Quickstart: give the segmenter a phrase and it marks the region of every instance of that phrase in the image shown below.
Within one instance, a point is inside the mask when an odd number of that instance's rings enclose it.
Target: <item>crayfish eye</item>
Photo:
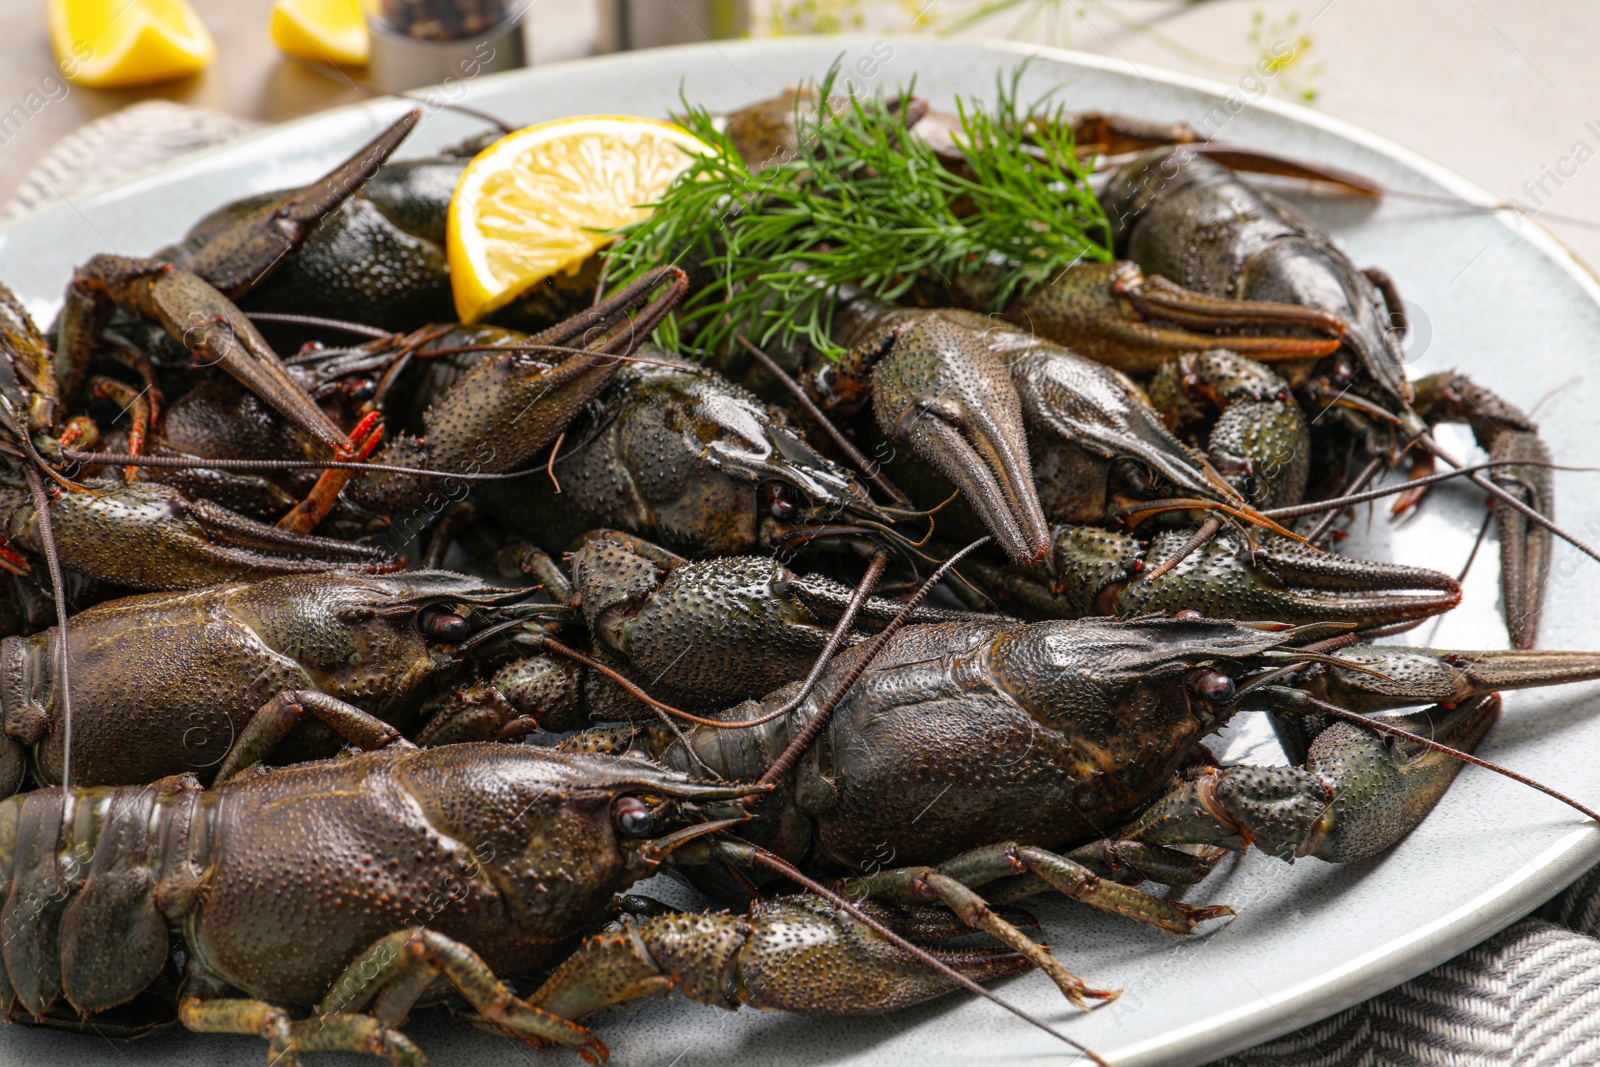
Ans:
[[[623,836],[633,838],[641,838],[649,836],[653,829],[653,814],[648,804],[636,797],[626,796],[619,799],[613,806],[612,815],[615,828]]]
[[[1187,680],[1188,689],[1195,697],[1214,707],[1221,708],[1230,705],[1237,695],[1237,686],[1232,678],[1220,672],[1208,669],[1200,669],[1191,673]]]
[[[377,383],[370,379],[361,379],[346,386],[345,391],[348,399],[355,402],[361,402],[373,399],[377,394]]]
[[[471,635],[472,627],[469,621],[463,616],[442,608],[428,607],[420,613],[418,623],[422,632],[426,637],[448,643],[458,643]]]
[[[1130,494],[1136,499],[1144,500],[1154,498],[1158,493],[1158,488],[1151,477],[1145,471],[1129,463],[1126,470],[1126,481]]]
[[[760,506],[768,511],[773,518],[782,521],[787,521],[794,517],[800,508],[798,497],[793,488],[781,482],[769,481],[760,487]]]

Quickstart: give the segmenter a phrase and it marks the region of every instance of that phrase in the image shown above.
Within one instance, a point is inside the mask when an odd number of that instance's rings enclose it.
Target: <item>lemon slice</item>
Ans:
[[[64,74],[79,85],[101,88],[133,86],[182,77],[202,70],[215,56],[215,44],[205,27],[186,0],[48,0],[47,13],[53,50]]]
[[[369,60],[369,40],[360,0],[275,0],[271,14],[270,31],[273,42],[284,52],[307,60],[350,66],[364,66]]]
[[[517,298],[533,284],[556,273],[577,271],[588,257],[611,240],[604,232],[642,219],[694,156],[713,150],[679,126],[655,120],[624,116],[586,116],[563,119],[517,131],[494,143],[472,160],[458,181],[448,213],[447,251],[456,310],[462,322],[474,322]]]

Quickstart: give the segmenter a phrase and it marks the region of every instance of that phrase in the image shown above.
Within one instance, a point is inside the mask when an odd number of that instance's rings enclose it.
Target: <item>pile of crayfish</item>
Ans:
[[[1106,164],[1098,194],[1113,225],[1115,261],[1083,264],[982,314],[981,276],[899,304],[840,289],[831,325],[842,359],[742,343],[700,362],[651,340],[697,279],[667,264],[597,294],[592,274],[544,285],[488,324],[453,324],[443,235],[450,192],[472,152],[389,162],[419,116],[411,112],[318,183],[225,206],[149,259],[99,254],[78,270],[48,331],[0,289],[0,504],[4,509],[0,611],[0,1000],[12,1022],[130,1038],[164,1025],[262,1036],[277,1067],[315,1050],[374,1053],[397,1065],[426,1062],[401,1029],[413,1008],[444,1003],[475,1025],[599,1061],[608,1053],[585,1021],[613,1003],[676,991],[699,1002],[823,1015],[886,1012],[1022,971],[1041,969],[1073,1005],[1111,997],[1030,936],[1022,903],[1052,892],[1179,937],[1233,912],[1140,888],[1194,886],[1229,852],[1344,863],[1388,850],[1427,817],[1512,689],[1600,679],[1600,652],[1533,651],[1553,538],[1550,455],[1527,414],[1460,374],[1408,381],[1399,353],[1404,310],[1388,277],[1353,265],[1323,231],[1237,174],[1273,160],[1200,142],[1188,130],[1080,115],[1075,141]],[[1404,508],[1444,477],[1471,479],[1493,502],[1510,650],[1440,650],[1374,642],[1457,605],[1458,579],[1424,567],[1351,558],[1328,547],[1339,520],[1405,461]],[[792,94],[729,116],[728,136],[753,165],[780,154],[806,99]],[[1243,711],[1269,714],[1290,762],[1220,766],[1203,742]],[[729,910],[680,912],[629,889],[663,871],[685,879]],[[1432,436],[1439,421],[1467,423],[1490,460],[1465,467]],[[937,112],[905,108],[907,136],[937,135]],[[1277,160],[1281,173],[1362,187],[1350,177]]]

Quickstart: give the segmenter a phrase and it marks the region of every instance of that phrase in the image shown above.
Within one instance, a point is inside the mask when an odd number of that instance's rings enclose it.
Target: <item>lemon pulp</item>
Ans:
[[[360,0],[275,0],[271,14],[270,31],[273,42],[284,52],[304,59],[350,66],[365,66],[369,57],[369,38]]]
[[[100,88],[134,86],[186,76],[202,70],[215,56],[215,45],[209,33],[186,0],[48,0],[47,14],[53,51],[65,75],[77,84]]]
[[[474,322],[510,302],[536,282],[561,271],[573,272],[612,238],[605,232],[643,219],[694,155],[712,150],[679,126],[658,120],[625,116],[587,116],[559,120],[508,134],[475,157],[460,178],[449,208],[447,248],[455,306],[462,322]]]

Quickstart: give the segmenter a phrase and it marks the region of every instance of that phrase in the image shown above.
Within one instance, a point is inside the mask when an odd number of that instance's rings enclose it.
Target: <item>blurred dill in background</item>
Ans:
[[[1271,19],[1258,9],[1239,28],[1241,47],[1238,56],[1216,56],[1195,50],[1162,31],[1161,24],[1189,9],[1215,0],[927,0],[771,0],[765,4],[755,0],[751,27],[758,36],[829,34],[869,31],[985,35],[1069,48],[1085,34],[1104,36],[1095,27],[1098,20],[1146,38],[1174,55],[1219,74],[1234,74],[1242,67],[1259,63],[1274,91],[1307,103],[1316,100],[1321,64],[1307,58],[1313,46],[1311,35],[1301,27],[1298,12]]]

